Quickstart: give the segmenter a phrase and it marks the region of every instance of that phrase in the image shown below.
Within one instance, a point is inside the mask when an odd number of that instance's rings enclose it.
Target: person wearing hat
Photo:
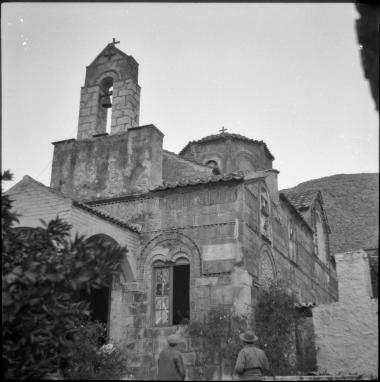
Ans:
[[[169,347],[162,350],[159,355],[158,364],[158,380],[185,380],[185,370],[182,355],[182,353],[178,350],[177,345],[184,342],[178,335],[173,334],[173,335],[168,336],[167,340]]]
[[[263,373],[263,371],[269,371],[269,363],[264,351],[256,347],[254,343],[258,341],[258,338],[253,331],[248,330],[239,335],[241,340],[245,343],[245,345],[238,355],[235,367],[235,371],[239,376],[239,380],[260,380]]]

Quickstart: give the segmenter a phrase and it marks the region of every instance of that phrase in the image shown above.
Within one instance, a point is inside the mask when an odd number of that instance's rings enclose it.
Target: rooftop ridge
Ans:
[[[238,139],[246,141],[252,143],[256,144],[261,145],[265,148],[264,149],[271,158],[273,160],[275,159],[264,141],[260,140],[260,141],[249,138],[239,134],[234,133],[230,133],[222,132],[224,133],[210,135],[205,137],[198,140],[189,141],[186,145],[179,153],[180,156],[186,149],[187,149],[189,145],[196,143],[202,143],[209,142],[215,140],[231,138],[232,139]]]

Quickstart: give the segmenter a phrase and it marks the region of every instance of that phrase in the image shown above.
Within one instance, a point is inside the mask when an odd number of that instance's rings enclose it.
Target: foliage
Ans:
[[[58,218],[46,223],[42,221],[42,227],[23,229],[18,229],[13,226],[18,221],[16,214],[11,210],[12,202],[7,195],[2,195],[2,317],[3,321],[2,370],[2,377],[6,379],[41,379],[44,375],[67,367],[77,355],[73,344],[81,334],[81,323],[89,316],[88,304],[80,300],[80,291],[85,290],[89,293],[92,289],[106,286],[111,275],[117,273],[122,259],[125,255],[126,249],[100,239],[87,242],[84,237],[76,236],[73,241],[69,239],[71,226]],[[12,176],[6,171],[2,176],[2,180],[9,180]]]
[[[117,380],[122,378],[128,373],[127,364],[127,353],[118,346],[111,344],[100,346],[100,339],[106,339],[106,329],[105,325],[99,322],[86,321],[81,325],[81,329],[73,346],[73,350],[77,356],[71,362],[68,368],[64,369],[65,379],[74,380]]]
[[[285,285],[280,282],[272,282],[267,289],[263,288],[259,294],[257,304],[255,307],[255,314],[256,332],[258,333],[259,343],[264,350],[270,362],[272,372],[276,375],[291,375],[296,373],[295,356],[295,327],[296,321],[294,305],[296,301],[293,295],[287,293]]]
[[[190,321],[189,326],[189,334],[193,337],[203,338],[203,351],[201,355],[202,361],[198,362],[203,366],[212,364],[223,365],[227,373],[231,374],[235,365],[238,352],[242,349],[242,344],[239,338],[239,334],[246,329],[250,322],[250,318],[247,316],[238,315],[229,309],[221,305],[210,309],[204,321],[198,320]],[[221,379],[221,368],[219,368],[219,379]],[[206,379],[210,379],[212,375],[205,375]]]

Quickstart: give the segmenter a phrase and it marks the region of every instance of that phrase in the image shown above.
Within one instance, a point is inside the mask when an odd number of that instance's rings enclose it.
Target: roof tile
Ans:
[[[202,184],[212,183],[224,181],[237,180],[244,180],[244,172],[240,171],[236,171],[228,174],[219,175],[215,175],[204,177],[193,178],[187,179],[181,179],[175,182],[163,182],[163,185],[157,187],[151,190],[152,191],[171,189],[179,187],[183,187]]]

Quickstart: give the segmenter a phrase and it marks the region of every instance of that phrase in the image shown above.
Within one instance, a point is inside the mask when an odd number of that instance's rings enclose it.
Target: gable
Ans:
[[[71,199],[59,193],[36,181],[32,178],[28,176],[24,176],[22,180],[15,185],[5,193],[13,201],[12,208],[15,212],[21,215],[19,218],[19,226],[37,227],[36,226],[41,226],[40,219],[47,221],[49,221],[57,216],[65,218],[69,212],[71,207]]]
[[[110,61],[115,61],[121,59],[127,58],[130,57],[117,48],[112,44],[108,44],[96,57],[91,63],[89,66],[93,66],[106,63]]]

